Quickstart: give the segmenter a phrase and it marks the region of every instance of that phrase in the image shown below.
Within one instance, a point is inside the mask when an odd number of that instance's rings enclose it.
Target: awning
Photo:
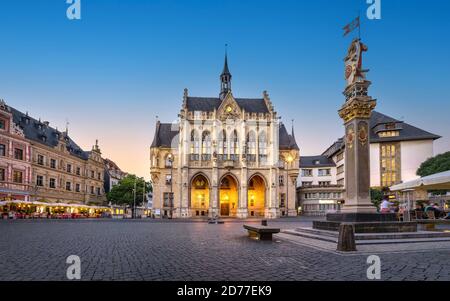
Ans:
[[[439,173],[417,179],[398,184],[391,187],[390,188],[391,191],[399,191],[409,189],[435,190],[450,190],[450,170],[443,172]]]

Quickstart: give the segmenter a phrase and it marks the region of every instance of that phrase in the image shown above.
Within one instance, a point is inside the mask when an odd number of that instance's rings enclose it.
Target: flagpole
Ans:
[[[361,42],[361,13],[359,9],[358,14],[359,21],[358,32],[359,39]]]

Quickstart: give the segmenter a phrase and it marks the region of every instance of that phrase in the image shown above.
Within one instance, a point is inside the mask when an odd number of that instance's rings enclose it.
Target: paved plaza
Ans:
[[[212,225],[202,222],[139,220],[0,220],[0,280],[66,280],[66,258],[72,254],[81,257],[81,280],[366,280],[367,261],[367,252],[345,255],[283,240],[264,242],[249,239],[241,221],[229,221],[222,225]],[[386,246],[384,251],[377,254],[381,259],[381,280],[450,280],[450,248],[431,248],[427,250],[390,251]],[[292,229],[298,226],[309,226],[312,220],[304,219],[269,221],[272,226],[276,225],[284,229]]]

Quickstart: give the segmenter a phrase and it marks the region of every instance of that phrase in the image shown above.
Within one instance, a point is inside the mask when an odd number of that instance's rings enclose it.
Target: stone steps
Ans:
[[[337,243],[338,241],[338,237],[334,237],[323,235],[314,234],[305,232],[302,232],[294,230],[283,230],[281,233],[293,236],[302,237],[310,239],[314,239],[323,241]]]
[[[450,232],[429,232],[421,231],[419,232],[391,233],[355,233],[355,241],[357,245],[386,244],[413,243],[440,242],[450,241]],[[325,230],[321,230],[310,228],[297,228],[293,230],[283,230],[282,233],[288,235],[329,242],[338,243],[338,232]]]

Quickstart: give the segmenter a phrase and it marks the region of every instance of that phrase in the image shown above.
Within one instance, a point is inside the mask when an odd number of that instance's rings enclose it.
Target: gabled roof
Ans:
[[[332,159],[333,158],[326,157],[328,156],[301,156],[300,159],[300,168],[309,168],[328,167],[335,167],[336,165]]]
[[[161,123],[158,121],[156,125],[155,133],[153,141],[151,145],[152,149],[154,147],[162,147],[171,148],[177,145],[178,145],[178,139],[173,140],[179,132],[179,128],[178,125],[169,123]]]
[[[70,154],[86,161],[89,157],[89,152],[84,151],[68,136],[64,132],[60,132],[44,123],[33,118],[11,107],[10,106],[13,116],[13,122],[19,126],[23,131],[26,138],[41,144],[51,147],[56,147],[58,144],[58,137],[64,137],[67,148]],[[45,140],[43,139],[45,136]]]
[[[188,111],[199,111],[212,112],[218,109],[222,101],[220,98],[202,97],[187,97],[187,101],[186,103]],[[235,98],[236,101],[240,108],[250,113],[269,113],[266,103],[263,98],[258,99],[242,98]]]

